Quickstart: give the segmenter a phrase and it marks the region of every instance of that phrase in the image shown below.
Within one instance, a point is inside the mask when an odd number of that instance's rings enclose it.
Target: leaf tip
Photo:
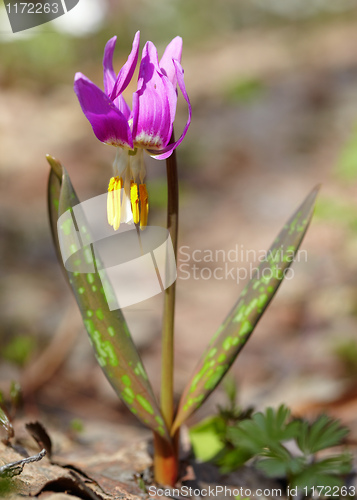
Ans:
[[[318,183],[313,189],[311,193],[312,194],[316,196],[317,196],[317,195],[320,191],[322,188],[322,183]]]
[[[46,159],[50,166],[52,170],[55,174],[61,181],[62,178],[62,166],[60,162],[55,158],[52,156],[48,154],[46,154]]]
[[[322,183],[318,183],[318,184],[314,186],[314,187],[309,194],[306,200],[310,200],[310,204],[314,204],[319,193],[322,187]]]

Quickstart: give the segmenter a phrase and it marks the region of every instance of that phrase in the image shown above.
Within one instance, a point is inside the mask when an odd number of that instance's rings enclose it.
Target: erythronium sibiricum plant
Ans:
[[[273,297],[293,260],[311,220],[317,189],[308,196],[281,231],[251,280],[242,291],[238,300],[214,336],[201,358],[176,408],[173,397],[175,282],[165,290],[162,335],[162,374],[160,405],[156,399],[145,370],[132,339],[121,309],[110,310],[102,288],[103,271],[90,273],[71,272],[63,267],[78,304],[98,361],[112,386],[133,414],[154,432],[154,469],[157,482],[167,485],[174,485],[179,476],[178,447],[180,427],[202,404],[218,385],[240,352]],[[134,223],[138,231],[146,226],[148,215],[148,195],[145,182],[144,150],[154,158],[166,160],[167,188],[167,224],[176,256],[178,221],[178,180],[175,150],[185,136],[191,120],[191,106],[186,92],[181,64],[182,39],[177,36],[168,46],[159,62],[155,46],[149,41],[144,45],[137,84],[130,109],[122,94],[133,77],[138,58],[139,38],[139,32],[134,37],[132,52],[117,76],[114,71],[112,61],[116,38],[109,39],[104,52],[104,92],[81,73],[76,74],[74,87],[83,111],[99,140],[117,148],[113,176],[110,181],[107,202],[108,222],[115,232],[121,223]],[[48,155],[48,161],[51,167],[48,191],[49,211],[52,234],[59,258],[62,264],[56,221],[65,213],[80,203],[66,171],[57,160]],[[177,85],[188,105],[188,119],[180,138],[175,142],[173,130],[178,95]]]
[[[148,194],[144,181],[146,172],[143,155],[144,149],[156,159],[167,159],[181,142],[185,136],[191,120],[191,106],[186,92],[181,64],[182,39],[177,37],[171,41],[159,63],[157,51],[152,42],[147,42],[144,47],[139,71],[137,89],[133,95],[131,111],[122,94],[132,79],[137,64],[139,49],[140,35],[138,31],[134,38],[132,50],[127,61],[118,74],[114,72],[112,60],[116,42],[116,36],[109,40],[105,47],[103,60],[104,78],[104,92],[81,73],[76,73],[74,88],[83,111],[90,123],[97,138],[104,143],[117,147],[117,154],[113,165],[114,175],[110,180],[108,191],[108,222],[117,231],[121,222],[140,224],[141,229],[146,227],[148,214]],[[177,83],[189,107],[189,118],[182,134],[178,141],[170,141],[172,136],[177,102]],[[123,187],[123,197],[119,196]]]

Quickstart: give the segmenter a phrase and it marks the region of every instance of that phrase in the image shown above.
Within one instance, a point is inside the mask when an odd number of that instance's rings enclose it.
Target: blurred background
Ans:
[[[73,91],[73,76],[79,70],[101,87],[103,49],[108,38],[118,35],[114,64],[117,73],[128,56],[135,31],[141,30],[141,48],[147,39],[155,42],[160,56],[168,42],[178,34],[184,39],[183,58],[186,86],[193,108],[193,120],[187,136],[177,152],[180,178],[180,230],[177,291],[175,388],[178,398],[202,352],[243,288],[245,280],[209,278],[215,268],[226,265],[220,256],[212,262],[194,262],[193,251],[212,250],[267,250],[286,220],[316,184],[322,183],[316,214],[302,246],[306,256],[294,264],[293,278],[285,282],[230,372],[238,384],[240,405],[260,409],[286,402],[296,414],[308,416],[325,411],[343,420],[357,437],[357,255],[357,0],[348,0],[160,0],[81,0],[77,7],[58,20],[15,35],[11,33],[3,5],[0,9],[0,181],[1,185],[0,254],[0,389],[7,398],[11,380],[22,383],[25,415],[48,420],[66,430],[85,428],[84,440],[92,440],[118,424],[127,426],[127,433],[117,434],[108,447],[144,433],[112,391],[94,358],[74,300],[57,264],[47,217],[46,187],[49,169],[44,156],[48,152],[63,163],[81,200],[106,192],[115,150],[97,141]],[[159,390],[160,343],[162,296],[124,310],[157,394]],[[165,163],[147,158],[151,224],[165,225]],[[225,398],[223,391],[216,391],[191,422],[211,413]],[[177,136],[183,128],[188,114],[181,96],[175,126]],[[228,266],[245,270],[251,263],[245,258]],[[134,85],[125,92],[129,101]],[[97,421],[108,423],[99,429]]]

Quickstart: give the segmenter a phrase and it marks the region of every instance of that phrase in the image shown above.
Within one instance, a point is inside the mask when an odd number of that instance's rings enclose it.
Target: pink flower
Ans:
[[[107,42],[104,52],[103,64],[104,74],[104,92],[81,73],[75,74],[74,89],[84,114],[92,126],[95,135],[101,142],[118,147],[114,166],[114,176],[110,181],[108,191],[108,222],[116,230],[122,222],[139,224],[142,228],[146,227],[148,214],[148,195],[144,181],[146,172],[143,157],[144,150],[157,159],[167,159],[185,137],[191,121],[191,106],[185,87],[181,64],[182,40],[179,36],[170,41],[159,63],[156,47],[152,42],[147,42],[143,49],[138,78],[137,89],[133,95],[131,111],[122,94],[132,79],[137,64],[140,38],[138,31],[134,38],[132,50],[126,62],[116,76],[112,63],[116,40],[115,36]],[[189,116],[183,132],[177,141],[170,142],[177,105],[177,84],[188,105]]]
[[[108,41],[105,48],[103,61],[104,73],[104,92],[80,72],[75,75],[74,89],[79,100],[82,110],[89,121],[97,138],[104,143],[133,150],[141,148],[146,150],[157,159],[166,159],[182,141],[185,136],[191,121],[191,106],[186,92],[181,64],[182,40],[179,36],[174,38],[166,48],[163,56],[159,62],[156,48],[152,42],[147,42],[143,49],[139,72],[137,90],[133,95],[131,111],[122,95],[132,78],[137,64],[140,36],[138,31],[134,38],[132,49],[127,61],[116,77],[112,62],[116,40],[116,36]],[[177,99],[177,83],[188,105],[189,116],[181,137],[175,142],[170,142],[176,111]]]

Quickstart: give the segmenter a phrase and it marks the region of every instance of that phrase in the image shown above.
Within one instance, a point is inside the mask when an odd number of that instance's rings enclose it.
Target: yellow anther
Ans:
[[[113,176],[110,180],[108,188],[108,192],[113,191],[114,189],[115,184],[116,182],[116,178],[114,177]]]
[[[147,225],[148,215],[148,208],[149,210],[148,201],[148,193],[145,184],[140,184],[139,189],[140,199],[141,209],[140,224],[140,228],[144,230]]]
[[[131,184],[130,195],[131,201],[131,205],[133,216],[133,220],[135,224],[138,224],[140,219],[139,210],[139,204],[138,187],[137,183],[136,183],[132,181]]]
[[[113,225],[114,213],[114,195],[113,191],[114,189],[115,179],[113,176],[110,180],[108,188],[107,205],[107,217],[109,225]]]
[[[118,190],[120,190],[122,188],[123,184],[122,178],[120,177],[115,177],[115,188],[113,189]]]
[[[122,179],[118,177],[111,177],[108,188],[107,207],[107,211],[108,223],[113,226],[114,230],[118,229],[120,225],[121,208],[121,204],[120,197],[122,185]]]

